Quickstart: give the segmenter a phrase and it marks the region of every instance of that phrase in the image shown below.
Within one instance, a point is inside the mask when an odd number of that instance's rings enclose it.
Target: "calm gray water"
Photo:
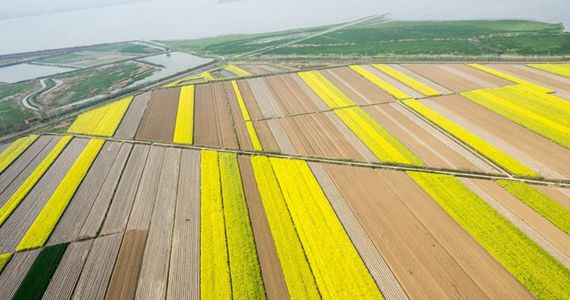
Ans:
[[[250,0],[233,1],[221,0],[90,0],[21,0],[2,3],[0,18],[0,54],[138,39],[148,40],[161,39],[198,38],[223,34],[263,32],[335,23],[372,15],[390,13],[391,19],[421,20],[474,19],[528,19],[551,22],[561,22],[570,28],[570,7],[569,0],[442,0],[435,1],[403,0]]]
[[[24,63],[0,68],[0,82],[4,82],[11,83],[52,75],[70,71],[75,69],[51,66],[35,65]]]
[[[198,66],[206,63],[212,61],[211,59],[194,56],[186,53],[178,52],[173,52],[169,55],[163,54],[147,57],[140,61],[145,61],[153,64],[162,65],[164,68],[150,76],[141,81],[136,83],[137,84],[148,82],[152,82]]]

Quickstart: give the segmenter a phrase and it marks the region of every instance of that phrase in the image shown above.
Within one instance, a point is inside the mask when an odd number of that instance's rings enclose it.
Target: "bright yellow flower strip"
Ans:
[[[237,154],[233,153],[219,153],[219,164],[222,187],[223,208],[225,217],[226,231],[232,289],[232,298],[237,299],[265,299],[265,291],[262,278],[247,206],[244,194],[242,182],[237,159]]]
[[[304,251],[296,231],[278,182],[273,171],[269,158],[262,156],[252,156],[251,160],[256,180],[276,248],[283,272],[288,291],[292,299],[321,299],[310,267],[306,259]]]
[[[59,156],[71,140],[72,136],[64,136],[58,143],[26,179],[8,200],[0,209],[0,225],[2,225],[6,220],[19,205],[35,185]]]
[[[243,118],[245,122],[246,128],[249,134],[252,145],[255,151],[264,151],[260,141],[255,128],[251,119],[244,100],[242,96],[238,86],[235,80],[232,81],[232,86],[236,96],[237,101],[241,111]]]
[[[270,158],[271,164],[277,178],[290,214],[317,283],[321,296],[325,299],[381,299],[382,297],[375,283],[343,227],[316,179],[305,161],[275,158]]]
[[[350,68],[358,73],[362,76],[367,79],[399,100],[410,99],[408,98],[412,98],[404,92],[375,75],[361,66],[355,65],[351,65]]]
[[[173,142],[179,144],[193,144],[193,134],[194,122],[193,118],[194,114],[194,85],[189,85],[187,86],[183,86],[180,91],[179,101],[175,128]]]
[[[373,64],[372,66],[381,71],[387,74],[417,91],[426,96],[436,96],[441,95],[441,93],[410,77],[385,64]]]
[[[547,117],[541,115],[535,110],[525,108],[518,103],[515,99],[510,99],[496,96],[484,90],[475,90],[468,92],[462,93],[462,95],[474,102],[505,117],[506,118],[539,134],[565,147],[570,148],[570,127],[564,125],[551,120]]]
[[[343,93],[331,83],[322,75],[316,71],[310,71],[304,72],[297,73],[307,84],[331,109],[347,107],[354,106],[356,105],[352,100]]]
[[[22,239],[17,247],[17,251],[35,248],[43,246],[51,234],[61,216],[64,212],[79,186],[102,147],[105,141],[97,139],[91,139],[60,183],[46,204],[32,224]]]
[[[7,264],[11,258],[13,254],[11,253],[7,253],[3,254],[0,254],[0,274],[4,268]]]
[[[478,64],[468,64],[468,66],[475,68],[480,70],[494,75],[510,81],[519,84],[532,88],[539,90],[540,90],[545,93],[551,93],[555,91],[539,85],[519,78],[515,76],[510,75],[493,69],[489,67]]]
[[[380,124],[359,107],[351,107],[353,108],[338,109],[334,111],[336,114],[369,149],[382,161],[400,164],[413,165],[424,165],[423,161]]]
[[[115,132],[119,125],[133,98],[132,95],[128,97],[120,100],[110,104],[107,112],[104,117],[99,123],[95,129],[93,133],[94,135],[105,136],[112,136]]]
[[[131,96],[96,109],[80,114],[68,130],[69,133],[86,134],[102,136],[112,136],[119,125],[133,97]]]
[[[570,235],[570,212],[564,207],[557,202],[548,197],[528,184],[516,181],[498,180],[497,183],[510,193],[547,219],[556,226],[566,233]]]
[[[19,139],[15,141],[2,152],[0,154],[0,174],[17,159],[20,155],[22,153],[40,136],[37,135],[30,135]]]
[[[561,76],[565,77],[570,78],[570,64],[528,64],[528,66],[541,70]]]
[[[443,129],[477,151],[513,174],[529,177],[539,177],[539,175],[510,156],[496,148],[492,145],[442,116],[442,115],[424,105],[420,101],[414,100],[405,100],[403,103]]]
[[[201,204],[200,265],[200,291],[202,299],[231,299],[232,293],[230,279],[229,260],[226,245],[226,238],[224,214],[222,199],[222,190],[219,163],[218,153],[214,151],[202,151],[201,156]]]
[[[223,68],[230,72],[234,74],[239,77],[248,77],[253,75],[249,72],[240,68],[237,66],[229,64],[230,65],[227,65]]]
[[[493,257],[536,297],[540,299],[566,299],[570,293],[570,271],[529,238],[505,218],[491,207],[482,199],[453,176],[415,172],[408,172],[411,178],[428,194]]]

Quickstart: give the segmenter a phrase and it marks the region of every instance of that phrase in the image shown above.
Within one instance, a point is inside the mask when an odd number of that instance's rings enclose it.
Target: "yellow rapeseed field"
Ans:
[[[3,151],[0,154],[0,174],[17,159],[20,155],[22,153],[40,136],[37,135],[30,135],[19,139],[15,141]]]
[[[232,286],[232,298],[237,299],[265,299],[265,291],[262,278],[249,216],[236,154],[234,153],[219,153],[219,165],[222,188],[223,207],[225,220],[227,243],[229,258],[230,274]]]
[[[558,75],[568,78],[570,78],[570,64],[528,64],[528,66],[541,70]]]
[[[91,110],[79,115],[72,125],[70,127],[67,132],[72,133],[93,135],[102,136],[112,136],[118,127],[133,97],[131,96],[125,98],[99,108]]]
[[[479,70],[489,73],[502,78],[518,84],[539,90],[545,93],[551,93],[555,91],[547,88],[531,82],[524,80],[512,75],[507,74],[503,72],[493,69],[489,67],[478,64],[468,64],[468,66],[472,67]]]
[[[260,141],[255,128],[251,119],[244,100],[238,86],[236,81],[232,79],[232,86],[235,93],[238,104],[244,120],[253,148],[256,151],[264,151]]]
[[[202,299],[231,299],[232,292],[231,289],[228,253],[226,246],[226,239],[225,224],[222,197],[222,192],[218,153],[214,151],[202,151],[201,156],[201,197],[200,256],[200,291]]]
[[[289,294],[292,299],[321,299],[316,283],[308,263],[302,246],[289,213],[288,208],[271,164],[269,158],[264,156],[253,156],[251,159],[255,177],[261,197],[281,265]]]
[[[3,254],[0,254],[0,274],[4,268],[7,264],[11,258],[13,254],[11,253],[7,253]]]
[[[298,73],[299,75],[307,84],[323,101],[331,109],[347,107],[354,106],[356,105],[352,100],[343,93],[331,83],[322,75],[316,71],[309,71],[307,72],[302,72]]]
[[[416,172],[408,172],[411,178],[428,194],[498,262],[507,270],[537,298],[542,299],[566,299],[570,293],[570,271],[522,232],[455,177],[448,175],[433,174]]]
[[[194,85],[189,85],[187,86],[183,86],[180,91],[179,101],[175,128],[173,142],[179,144],[193,144],[194,112]]]
[[[424,165],[423,161],[380,124],[359,107],[354,107],[350,108],[340,109],[334,111],[339,117],[365,145],[382,161],[399,164],[414,165]]]
[[[2,225],[6,220],[19,205],[35,185],[59,156],[71,140],[72,136],[64,136],[58,143],[18,188],[0,209],[0,225]]]
[[[511,173],[514,174],[527,177],[540,177],[537,173],[522,164],[507,154],[501,151],[492,145],[463,128],[447,119],[443,116],[424,105],[419,100],[404,100],[403,103],[449,133],[457,138]]]
[[[550,119],[557,114],[549,115],[547,109],[541,112],[539,106],[524,107],[524,101],[518,101],[517,95],[497,96],[491,92],[484,90],[475,90],[463,93],[462,95],[474,102],[491,110],[518,124],[527,128],[565,147],[570,148],[570,127]],[[564,124],[568,121],[563,120]]]
[[[436,96],[441,95],[441,93],[412,78],[400,72],[393,68],[388,65],[382,64],[373,64],[372,66],[381,71],[387,74],[417,91],[426,96]]]
[[[271,164],[282,191],[283,196],[316,281],[321,296],[325,299],[382,299],[382,295],[348,236],[316,179],[305,161],[276,158],[270,158]]]
[[[412,97],[375,75],[361,66],[353,65],[349,67],[358,73],[362,76],[367,79],[399,100],[408,99]]]
[[[51,234],[61,216],[64,212],[94,160],[95,160],[105,141],[98,139],[91,139],[60,183],[30,227],[22,239],[17,247],[17,251],[36,248],[43,246]]]
[[[249,72],[235,65],[229,64],[225,66],[224,69],[234,74],[239,77],[248,77],[253,75]]]

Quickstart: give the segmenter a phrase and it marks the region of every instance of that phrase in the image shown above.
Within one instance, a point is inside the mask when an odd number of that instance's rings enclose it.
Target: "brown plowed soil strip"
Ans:
[[[49,284],[42,298],[46,300],[50,300],[71,299],[75,287],[83,268],[92,244],[92,240],[87,240],[83,241],[70,243],[56,271],[51,279]]]
[[[303,80],[299,75],[295,73],[296,74],[289,74],[290,77],[295,83],[299,90],[298,91],[299,95],[305,95],[302,97],[308,97],[308,99],[310,99],[312,103],[316,105],[317,109],[317,111],[325,111],[330,109],[326,104]]]
[[[135,230],[125,232],[114,269],[111,277],[105,298],[108,299],[134,299],[140,270],[142,263],[143,255],[145,247],[147,234],[147,230]]]
[[[195,123],[194,144],[202,146],[216,147],[230,149],[238,149],[237,138],[228,101],[229,96],[233,97],[233,101],[235,101],[235,96],[232,90],[225,89],[223,83],[215,83],[217,84],[200,85],[196,86],[195,111]]]
[[[131,102],[128,109],[125,114],[117,130],[114,135],[114,137],[124,139],[131,139],[134,137],[140,123],[149,101],[151,95],[151,91],[135,96]]]
[[[487,65],[492,68],[515,76],[549,88],[553,89],[566,95],[570,94],[570,79],[558,76],[538,70],[522,65],[500,64]]]
[[[493,112],[458,95],[442,96],[423,101],[425,104],[436,110],[441,106],[453,114],[467,121],[470,125],[466,129],[479,136],[477,132],[482,130],[491,134],[493,138],[485,140],[514,157],[522,163],[535,169],[545,176],[558,178],[561,174],[564,178],[570,177],[570,150],[563,147]],[[533,162],[504,147],[499,146],[496,140],[501,140],[507,143],[513,148],[523,153],[539,163],[544,167],[538,166],[533,167]],[[459,125],[464,126],[457,121]],[[455,121],[452,116],[452,121]]]
[[[176,213],[174,221],[174,230],[172,240],[172,246],[170,262],[170,272],[168,278],[168,286],[167,299],[199,299],[200,295],[200,268],[199,264],[200,260],[200,152],[189,150],[183,150],[181,158],[180,172],[178,186],[178,193],[176,205]]]
[[[463,181],[484,199],[501,214],[544,249],[564,265],[570,268],[570,237],[525,204],[492,181],[482,180],[462,179]]]
[[[94,240],[92,247],[81,274],[73,295],[73,299],[104,299],[107,288],[115,263],[118,252],[121,244],[123,233],[116,234],[100,237]]]
[[[322,113],[283,118],[280,120],[282,125],[294,146],[295,150],[295,154],[305,156],[311,156],[333,158],[343,158],[361,161],[365,159],[359,153],[330,120]],[[333,114],[329,111],[328,114]]]
[[[391,102],[395,100],[394,97],[354,71],[347,67],[338,68],[321,71],[322,74],[340,89],[355,102],[360,105]]]
[[[282,75],[280,76],[275,76],[267,77],[267,81],[284,115],[288,115],[313,112],[316,112],[320,110],[315,101],[315,100],[310,97],[300,88],[292,77],[292,75]]]
[[[448,215],[403,172],[326,165],[325,168],[384,258],[410,298],[423,298],[530,298],[528,292],[481,247]]]
[[[477,89],[510,85],[514,84],[513,83],[498,77],[462,64],[449,64],[445,65],[427,64],[404,64],[402,66],[431,80],[455,92],[460,92]]]
[[[273,118],[285,116],[276,99],[276,95],[274,94],[267,81],[267,78],[260,77],[258,78],[249,79],[248,82],[252,92],[255,98],[264,118]]]
[[[370,65],[368,65],[363,66],[363,67],[373,74],[395,87],[408,95],[413,98],[420,98],[424,97],[424,95],[415,90],[387,74],[381,71]]]
[[[262,112],[251,90],[248,80],[240,80],[236,81],[249,113],[251,120],[258,120],[263,118]]]
[[[249,135],[246,127],[244,121],[243,116],[236,97],[235,92],[233,89],[231,82],[220,82],[219,84],[223,90],[223,94],[226,100],[226,104],[229,105],[232,119],[232,123],[234,126],[234,131],[237,136],[237,141],[239,145],[239,149],[244,150],[252,151],[253,149]],[[234,143],[233,146],[237,147]]]
[[[277,143],[280,153],[295,153],[295,149],[291,141],[281,123],[279,119],[274,119],[261,122],[257,123],[265,123],[271,131],[272,135]]]
[[[166,148],[162,147],[152,146],[149,153],[148,158],[139,186],[128,220],[127,229],[130,230],[138,229],[143,230],[148,230],[149,225],[153,209],[157,195],[158,186],[160,181],[160,176]]]
[[[6,202],[43,160],[58,142],[60,138],[47,136],[42,136],[35,142],[14,162],[4,171],[0,177],[0,206],[3,206]]]
[[[404,143],[428,165],[437,168],[450,168],[475,171],[492,171],[492,169],[474,155],[466,151],[460,153],[451,147],[455,142],[435,130],[414,115],[402,111],[398,104],[389,104],[365,107],[365,110],[396,136],[400,141]]]
[[[424,77],[405,68],[400,65],[395,64],[391,64],[388,66],[390,66],[401,73],[406,75],[427,86],[443,94],[448,94],[453,93],[453,92],[438,84]]]
[[[121,147],[121,143],[117,142],[107,142],[101,150],[100,155],[98,155],[72,199],[49,239],[47,245],[53,245],[69,241],[73,241],[77,239],[79,232],[88,216],[91,208],[96,200],[106,178],[113,165],[116,157]],[[114,189],[114,186],[110,188]]]
[[[150,148],[148,145],[135,145],[126,165],[109,209],[103,226],[101,230],[101,235],[106,235],[111,233],[115,233],[123,231],[127,223],[132,206],[139,187],[140,180],[144,170]]]
[[[160,175],[161,178],[158,187],[157,196],[157,200],[154,206],[146,245],[136,293],[140,296],[151,299],[164,299],[166,295],[169,268],[176,203],[179,171],[180,165],[181,149],[173,148],[167,148],[163,165]]]
[[[254,124],[257,134],[265,152],[271,152],[276,153],[280,152],[279,146],[276,140],[271,131],[270,127],[266,121],[261,121],[259,122],[254,122]]]
[[[156,142],[172,143],[177,116],[180,88],[170,88],[168,89],[159,89],[152,92],[149,104],[147,109],[143,116],[142,120],[136,135],[136,140],[158,141]]]
[[[239,156],[238,159],[248,208],[258,256],[260,263],[265,288],[268,299],[289,299],[288,290],[284,278],[280,263],[269,226],[261,198],[258,190],[250,160],[248,156]]]
[[[21,283],[40,251],[40,249],[33,249],[35,250],[15,253],[0,275],[0,294],[3,299],[12,299],[12,298],[18,289]]]
[[[48,200],[79,155],[87,143],[87,140],[75,138],[68,145],[40,180],[36,184],[20,204],[0,228],[0,253],[4,253],[13,252],[18,244]]]
[[[346,201],[345,201],[337,187],[325,170],[323,164],[315,163],[308,163],[315,177],[318,181],[326,196],[338,216],[350,238],[377,284],[385,298],[390,299],[408,299],[407,295],[378,251]]]
[[[365,161],[370,162],[379,162],[378,158],[374,155],[364,143],[353,133],[351,129],[347,127],[339,117],[335,113],[327,112],[323,114],[338,130],[342,135],[357,152],[362,156]]]

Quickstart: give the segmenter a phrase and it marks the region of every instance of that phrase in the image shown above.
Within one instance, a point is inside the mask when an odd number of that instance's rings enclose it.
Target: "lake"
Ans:
[[[482,19],[527,19],[557,23],[561,22],[570,28],[570,6],[567,0],[477,0],[440,0],[436,1],[402,0],[350,0],[341,1],[319,0],[252,0],[232,1],[198,0],[140,0],[120,1],[115,4],[102,4],[84,5],[74,10],[57,9],[57,5],[77,3],[71,0],[36,1],[32,0],[21,0],[4,7],[2,13],[5,18],[0,20],[0,54],[130,40],[198,38],[223,34],[264,32],[336,23],[373,15],[389,14],[391,19],[420,20]],[[26,16],[25,12],[30,6],[39,11],[36,15]],[[42,13],[42,4],[48,8]],[[7,19],[6,16],[22,16]]]
[[[47,76],[62,73],[74,70],[75,69],[50,66],[39,65],[24,63],[0,68],[0,82],[12,83]]]

